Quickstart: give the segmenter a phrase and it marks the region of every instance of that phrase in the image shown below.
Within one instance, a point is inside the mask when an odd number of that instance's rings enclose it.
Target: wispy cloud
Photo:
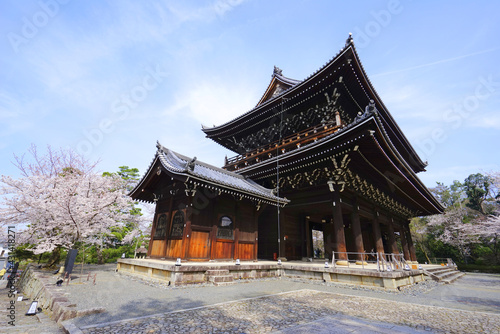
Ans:
[[[199,122],[207,126],[219,125],[237,117],[244,111],[251,109],[255,103],[255,98],[256,94],[251,91],[256,87],[249,87],[242,83],[234,83],[230,86],[223,83],[217,80],[205,81],[196,83],[196,85],[187,89],[182,89],[181,93],[175,97],[175,103],[164,112],[168,115],[181,114],[188,115]]]
[[[370,77],[374,78],[377,77],[394,74],[397,73],[405,72],[432,66],[436,65],[450,62],[466,58],[491,52],[496,51],[500,49],[498,46],[497,48],[493,48],[480,51],[468,54],[455,57],[453,57],[432,62],[402,69],[393,71],[389,71],[372,75]]]

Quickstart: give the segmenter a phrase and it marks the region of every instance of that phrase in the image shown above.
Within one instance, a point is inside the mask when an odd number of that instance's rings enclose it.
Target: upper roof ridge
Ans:
[[[275,78],[285,81],[293,81],[288,83],[293,85],[265,101],[262,101],[267,92],[267,90],[258,102],[261,102],[253,108],[249,110],[237,117],[222,124],[212,127],[202,127],[202,131],[206,133],[216,129],[221,128],[230,124],[236,120],[244,117],[250,114],[255,110],[269,103],[278,99],[296,86],[306,81],[321,71],[325,68],[335,60],[344,52],[351,46],[354,52],[357,56],[354,46],[354,42],[352,37],[352,33],[349,33],[349,37],[346,41],[346,45],[342,48],[330,59],[323,65],[303,80],[299,80],[288,78],[282,75],[282,71],[278,66],[274,66],[271,83]]]

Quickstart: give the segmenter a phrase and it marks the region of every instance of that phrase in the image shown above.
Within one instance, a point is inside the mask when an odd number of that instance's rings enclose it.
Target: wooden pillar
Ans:
[[[389,218],[388,222],[389,242],[389,248],[392,254],[399,254],[399,250],[397,246],[392,218]]]
[[[240,257],[239,250],[239,228],[235,228],[234,233],[233,251],[233,259],[235,260],[239,258]]]
[[[332,199],[333,211],[333,219],[334,241],[334,248],[338,254],[336,254],[336,258],[338,259],[337,264],[342,265],[348,265],[347,260],[345,236],[344,228],[344,224],[342,214],[340,192],[338,186],[333,185]]]
[[[235,260],[239,258],[240,257],[239,250],[239,228],[240,224],[241,216],[239,208],[240,204],[239,201],[235,201],[234,216],[233,244],[232,245],[233,248],[232,257]]]
[[[169,244],[168,240],[171,229],[172,217],[172,213],[174,198],[174,196],[171,196],[170,198],[168,212],[168,217],[167,215],[168,220],[166,229],[165,242],[166,244],[164,248],[164,253],[163,257],[167,257],[167,254],[169,254],[169,250],[168,248]]]
[[[407,240],[409,251],[410,258],[413,262],[417,263],[417,259],[416,252],[412,239],[411,234],[408,223],[407,223],[405,224],[404,224],[406,232],[405,235],[407,236]]]
[[[191,238],[191,223],[193,211],[192,210],[193,196],[187,196],[188,202],[188,204],[185,209],[182,210],[184,212],[185,223],[183,232],[182,243],[182,247],[181,256],[182,260],[186,259],[186,257],[189,245]],[[179,210],[181,210],[180,207],[179,206]]]
[[[412,261],[410,257],[409,248],[408,246],[406,233],[404,225],[402,225],[400,229],[400,238],[403,249],[403,255],[405,260],[408,261]]]
[[[351,215],[352,230],[356,249],[356,253],[363,253],[365,252],[362,233],[359,214],[359,208],[356,198],[353,203],[353,212]],[[363,254],[357,254],[356,257],[357,261],[356,264],[363,264],[364,260]]]
[[[323,226],[323,230],[324,250],[325,254],[324,255],[325,259],[332,259],[332,252],[336,251],[335,244],[335,238],[333,224],[333,219],[329,219]]]
[[[285,248],[284,235],[284,218],[283,220],[284,213],[282,209],[283,208],[278,207],[278,223],[279,227],[278,236],[278,259],[282,258],[280,259],[286,260]]]
[[[375,215],[374,213],[374,218],[372,222],[373,231],[373,235],[375,243],[375,251],[381,255],[382,255],[386,252],[384,252],[384,247],[382,238],[381,234],[380,223],[378,219],[378,211]]]
[[[157,207],[158,204],[156,204],[155,213],[152,226],[150,237],[149,245],[147,255],[148,259],[151,255],[153,245],[154,237],[154,231],[155,233],[158,218]],[[167,230],[167,234],[168,236],[168,232]]]
[[[309,218],[307,215],[305,218],[305,238],[306,256],[307,258],[311,258],[313,257],[312,250],[312,245],[311,243],[312,239],[310,226],[309,222]]]

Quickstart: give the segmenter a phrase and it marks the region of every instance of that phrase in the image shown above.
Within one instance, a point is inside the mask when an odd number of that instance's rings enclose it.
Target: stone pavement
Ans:
[[[336,294],[305,289],[275,295],[242,300],[204,307],[103,324],[96,326],[88,326],[81,328],[83,333],[235,333],[257,333],[280,332],[285,333],[310,332],[312,328],[328,333],[369,332],[392,333],[412,333],[428,331],[439,333],[500,333],[500,315],[496,314],[482,313],[428,306],[418,305],[371,298]],[[361,321],[351,318],[346,323],[343,315],[362,318],[369,321]],[[324,323],[316,321],[326,318],[328,325],[321,327]],[[400,326],[407,325],[412,328]]]
[[[25,315],[31,304],[31,300],[24,300],[19,302],[15,299],[9,296],[9,290],[2,285],[0,289],[0,333],[14,333],[18,334],[22,333],[33,334],[51,334],[64,333],[64,330],[48,317],[48,315],[44,313],[39,313],[32,316],[27,316]],[[7,308],[12,300],[15,300],[15,304],[14,322],[10,324],[9,323],[12,319],[8,317],[11,314]]]
[[[476,333],[500,333],[500,275],[468,274],[449,286],[428,281],[397,291],[387,291],[329,283],[316,283],[300,280],[282,279],[242,280],[233,285],[217,287],[207,284],[184,287],[171,287],[165,283],[153,282],[115,273],[115,265],[87,266],[81,279],[77,277],[68,285],[63,285],[64,295],[80,310],[98,307],[106,308],[106,312],[79,317],[63,324],[70,333],[233,333],[260,333],[264,332],[279,333],[419,333],[425,332]],[[28,320],[34,322],[23,332],[32,333],[56,333],[60,330],[54,322],[42,323],[32,317],[20,317],[19,322]],[[96,285],[86,280],[88,271],[97,274]],[[22,328],[17,328],[17,333],[23,333]],[[0,298],[3,305],[9,302]],[[6,333],[15,332],[7,328]]]

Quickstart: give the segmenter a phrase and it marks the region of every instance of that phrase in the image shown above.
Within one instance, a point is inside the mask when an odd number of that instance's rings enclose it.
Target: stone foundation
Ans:
[[[173,286],[200,283],[206,283],[210,281],[210,271],[217,270],[227,271],[228,275],[232,275],[234,280],[243,279],[252,279],[272,277],[286,277],[366,286],[377,287],[387,289],[396,289],[402,286],[414,284],[425,280],[424,274],[422,270],[379,272],[375,269],[365,268],[365,269],[342,266],[325,268],[319,265],[305,263],[283,262],[280,266],[275,262],[267,261],[242,263],[238,265],[230,262],[220,263],[205,262],[201,263],[184,263],[177,267],[172,261],[168,261],[141,259],[119,259],[117,266],[118,272],[129,275],[133,275],[147,279],[168,282]]]

